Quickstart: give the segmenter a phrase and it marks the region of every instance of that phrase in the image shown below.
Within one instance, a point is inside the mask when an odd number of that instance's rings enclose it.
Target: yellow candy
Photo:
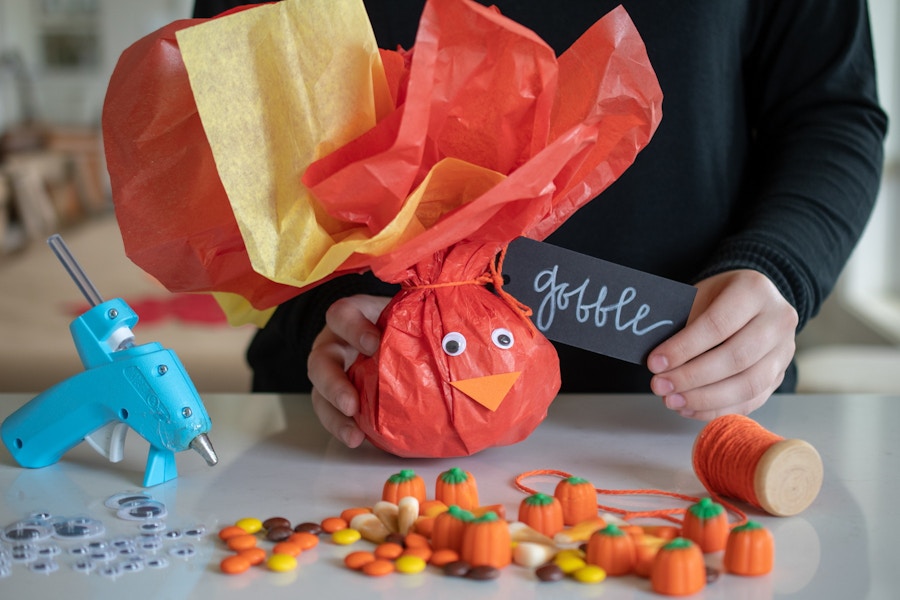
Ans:
[[[333,532],[331,537],[333,542],[340,545],[349,545],[361,540],[361,534],[358,530],[350,528],[346,528],[344,529]]]
[[[598,566],[594,565],[587,565],[576,570],[571,574],[574,579],[582,583],[598,583],[606,579],[606,574],[605,570]]]
[[[586,553],[580,549],[574,548],[569,549],[563,549],[558,551],[553,559],[559,559],[568,560],[577,559],[585,561],[586,557]]]
[[[402,555],[395,560],[395,568],[397,572],[407,574],[413,574],[421,572],[426,568],[426,561],[418,556],[409,554],[407,555]]]
[[[297,568],[297,559],[291,555],[285,554],[272,554],[267,561],[267,565],[270,570],[278,572],[286,572],[291,571]]]
[[[254,518],[242,518],[235,523],[235,525],[250,534],[254,534],[262,530],[263,526],[262,521],[258,519]]]
[[[571,574],[580,569],[586,566],[585,560],[576,554],[572,553],[559,552],[556,556],[553,561],[564,573]]]

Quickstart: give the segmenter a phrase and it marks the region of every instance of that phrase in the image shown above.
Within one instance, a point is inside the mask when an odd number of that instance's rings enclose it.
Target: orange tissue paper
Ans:
[[[427,0],[412,49],[377,49],[362,1],[287,0],[215,18],[174,23],[126,49],[111,81],[104,109],[104,131],[116,209],[129,257],[174,291],[215,291],[230,320],[264,322],[267,310],[337,274],[367,271],[402,288],[378,319],[384,337],[376,355],[359,358],[348,373],[361,395],[357,422],[374,445],[402,457],[458,456],[522,440],[542,421],[559,388],[559,364],[552,344],[529,322],[530,311],[503,290],[502,261],[506,245],[520,235],[541,240],[621,175],[650,140],[661,118],[662,94],[638,32],[622,6],[601,18],[559,57],[536,34],[492,9],[468,0]]]

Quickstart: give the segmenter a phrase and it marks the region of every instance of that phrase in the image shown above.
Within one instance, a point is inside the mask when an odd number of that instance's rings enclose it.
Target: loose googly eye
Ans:
[[[512,332],[504,328],[497,328],[492,331],[491,337],[493,342],[498,348],[505,349],[511,348],[514,344],[514,338]]]
[[[442,340],[442,347],[445,353],[450,356],[457,356],[463,353],[466,348],[466,339],[460,332],[450,332],[445,335]]]

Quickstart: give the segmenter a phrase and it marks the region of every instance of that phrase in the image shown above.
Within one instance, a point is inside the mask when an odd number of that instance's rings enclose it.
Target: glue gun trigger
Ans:
[[[121,461],[124,457],[124,448],[125,438],[129,427],[125,423],[114,421],[111,422],[93,432],[83,439],[100,454],[106,458],[111,462],[116,463]]]

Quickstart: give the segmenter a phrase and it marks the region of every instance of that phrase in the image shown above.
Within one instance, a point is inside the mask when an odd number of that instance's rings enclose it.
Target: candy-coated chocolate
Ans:
[[[277,542],[283,541],[291,537],[294,533],[293,529],[288,526],[274,526],[266,530],[266,539],[270,541]]]
[[[391,542],[387,542],[380,544],[376,547],[374,552],[376,557],[390,560],[394,560],[403,553],[404,549],[401,545]]]
[[[322,531],[329,533],[333,533],[341,529],[347,528],[349,525],[347,521],[339,517],[327,517],[321,523]]]
[[[359,531],[351,528],[343,528],[331,534],[331,538],[334,543],[341,545],[349,545],[361,540],[361,535]]]
[[[362,572],[367,575],[375,577],[387,575],[394,572],[395,568],[394,562],[390,560],[379,558],[365,564],[362,568]]]
[[[297,544],[290,541],[283,541],[274,545],[272,551],[276,554],[285,554],[296,557],[302,553],[302,548]]]
[[[220,563],[220,570],[226,574],[239,574],[248,570],[252,563],[245,557],[239,554],[235,554],[225,557]]]
[[[229,549],[236,551],[238,551],[257,546],[257,536],[247,533],[240,535],[236,535],[227,539],[226,544]]]
[[[242,518],[235,522],[236,526],[241,528],[247,533],[252,534],[256,533],[263,529],[263,525],[260,519],[248,517],[249,518]]]
[[[344,562],[347,567],[356,570],[360,570],[367,564],[377,559],[376,558],[373,552],[362,550],[352,552],[345,556]]]
[[[271,517],[267,519],[262,522],[262,527],[268,531],[276,527],[282,527],[293,528],[289,520],[283,517],[275,517]]]
[[[479,581],[497,579],[500,575],[500,570],[494,566],[488,565],[481,565],[472,568],[465,574],[466,578]]]
[[[413,574],[422,572],[426,567],[426,561],[421,558],[421,557],[410,554],[403,554],[395,560],[395,567],[397,572],[405,574]]]
[[[265,561],[266,557],[266,552],[263,548],[257,547],[240,550],[237,554],[247,559],[251,565],[258,565]]]
[[[239,535],[245,535],[247,532],[243,529],[235,525],[231,525],[223,528],[219,531],[218,535],[220,539],[224,541],[231,537]]]
[[[458,552],[452,549],[444,548],[433,552],[430,559],[430,563],[438,567],[443,567],[448,564],[459,560]]]
[[[578,569],[571,574],[574,579],[582,583],[598,583],[606,579],[606,574],[605,570],[598,566],[594,565],[587,565]]]
[[[278,572],[288,572],[296,569],[297,565],[297,560],[295,557],[288,554],[272,554],[267,561],[267,566],[270,570]]]
[[[293,533],[287,540],[300,546],[304,551],[315,547],[319,542],[319,538],[317,535],[304,531]]]
[[[299,533],[300,532],[310,533],[314,535],[320,535],[322,532],[322,528],[319,523],[309,522],[303,522],[294,527],[294,531]]]
[[[551,563],[540,566],[535,570],[535,574],[538,579],[543,582],[549,582],[558,581],[564,578],[565,574],[561,568],[558,565]]]
[[[464,577],[468,573],[472,566],[468,562],[461,560],[457,560],[448,563],[443,566],[444,575],[456,577]]]

